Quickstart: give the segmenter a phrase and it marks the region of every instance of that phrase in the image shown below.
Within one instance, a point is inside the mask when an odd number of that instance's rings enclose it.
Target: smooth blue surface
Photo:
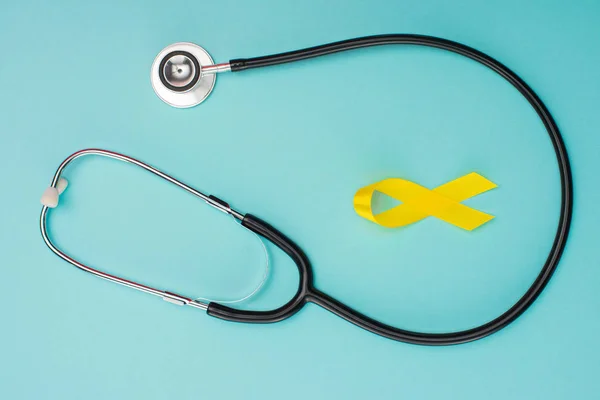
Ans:
[[[532,399],[595,398],[599,392],[600,352],[600,258],[597,253],[599,206],[600,3],[592,1],[308,1],[294,2],[104,1],[4,2],[0,8],[0,146],[4,188],[1,198],[0,399],[199,399],[364,398],[395,399]],[[162,48],[175,41],[193,41],[205,47],[217,62],[299,48],[362,35],[395,32],[430,34],[465,43],[490,54],[520,74],[548,105],[562,131],[571,156],[576,192],[572,234],[558,272],[533,308],[510,327],[480,342],[445,348],[416,347],[384,339],[360,330],[311,304],[291,319],[268,327],[228,323],[92,277],[66,264],[47,249],[38,234],[39,198],[62,159],[84,147],[103,147],[138,157],[203,190],[270,221],[300,244],[314,263],[316,286],[363,312],[403,328],[437,331],[463,329],[485,322],[508,308],[529,286],[547,255],[557,222],[559,184],[553,151],[539,119],[516,91],[491,71],[455,55],[429,49],[397,46],[357,51],[297,64],[218,77],[215,91],[203,105],[186,111],[169,108],[154,95],[148,78],[151,61]],[[100,268],[191,296],[238,297],[260,280],[262,256],[254,238],[193,197],[142,171],[112,160],[84,158],[65,172],[71,184],[50,216],[51,237],[73,256]],[[431,188],[475,170],[500,186],[466,203],[498,217],[472,234],[432,218],[403,229],[387,230],[363,220],[352,211],[352,196],[359,187],[387,177],[403,177]],[[295,290],[298,273],[286,257],[270,246],[273,269],[265,291],[245,307],[272,308],[287,300]]]

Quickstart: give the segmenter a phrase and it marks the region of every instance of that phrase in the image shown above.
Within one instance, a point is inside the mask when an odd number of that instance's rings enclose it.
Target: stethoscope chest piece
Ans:
[[[188,108],[198,105],[208,97],[214,86],[216,78],[215,74],[202,74],[202,67],[212,65],[213,60],[206,50],[196,44],[184,42],[180,42],[171,45],[163,49],[154,60],[151,70],[151,82],[154,90],[158,97],[166,103],[176,108]]]

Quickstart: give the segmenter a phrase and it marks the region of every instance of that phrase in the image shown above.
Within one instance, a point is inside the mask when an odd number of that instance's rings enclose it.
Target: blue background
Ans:
[[[0,164],[4,173],[1,205],[0,399],[207,398],[386,398],[534,399],[593,398],[599,393],[600,267],[598,252],[600,119],[600,3],[593,1],[318,1],[284,2],[182,1],[4,2],[0,9]],[[559,183],[554,153],[540,121],[518,92],[488,69],[456,55],[425,48],[395,46],[362,50],[280,67],[219,76],[213,94],[200,107],[178,111],[156,98],[149,82],[150,65],[159,50],[176,41],[191,41],[206,47],[216,62],[289,50],[362,35],[398,32],[430,34],[465,43],[493,56],[521,75],[545,101],[562,131],[572,160],[575,188],[574,220],[568,246],[554,278],[534,306],[509,328],[476,343],[444,348],[419,347],[390,341],[361,330],[311,304],[282,324],[255,326],[228,323],[92,277],[63,262],[46,248],[38,233],[39,197],[62,159],[84,147],[104,147],[145,160],[188,183],[274,223],[305,248],[314,265],[317,287],[375,318],[404,328],[434,331],[464,329],[487,321],[511,306],[533,281],[549,250],[558,219]],[[88,157],[73,164],[64,174],[72,182],[48,220],[53,239],[71,255],[102,269],[186,295],[233,298],[249,291],[260,280],[264,259],[254,238],[200,201],[143,171],[112,160]],[[360,187],[387,177],[402,177],[431,188],[475,170],[500,186],[465,203],[497,217],[471,234],[432,217],[403,229],[386,230],[358,217],[352,209],[352,195]],[[290,260],[269,245],[273,266],[265,291],[243,307],[264,309],[282,304],[294,293],[298,275]]]

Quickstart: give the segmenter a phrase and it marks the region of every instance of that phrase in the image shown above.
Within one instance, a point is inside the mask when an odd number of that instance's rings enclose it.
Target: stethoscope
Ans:
[[[162,50],[152,65],[151,76],[152,84],[157,94],[162,100],[175,107],[192,107],[204,101],[214,87],[216,73],[228,71],[239,72],[248,69],[276,65],[358,48],[390,44],[408,44],[429,46],[451,51],[468,57],[492,69],[513,85],[529,102],[543,122],[554,148],[559,166],[561,186],[561,203],[558,227],[550,252],[537,278],[521,298],[508,310],[496,318],[478,327],[457,332],[439,333],[414,332],[389,326],[354,310],[316,288],[313,283],[313,273],[311,265],[305,254],[294,242],[271,225],[257,217],[234,209],[226,202],[212,195],[207,195],[144,162],[122,154],[102,149],[85,149],[71,155],[61,163],[42,199],[43,206],[40,218],[41,234],[48,247],[57,255],[74,266],[107,280],[151,294],[178,305],[186,305],[205,310],[208,315],[230,321],[252,323],[270,323],[282,321],[292,316],[308,303],[313,303],[366,330],[389,339],[420,345],[451,345],[473,341],[487,336],[505,327],[521,315],[536,299],[550,280],[564,250],[570,226],[573,201],[572,179],[568,157],[560,132],[548,110],[531,88],[511,70],[492,58],[470,47],[448,40],[427,36],[403,34],[392,34],[357,38],[299,50],[262,57],[232,60],[228,63],[214,64],[209,54],[199,46],[189,43],[177,43]],[[299,272],[299,282],[297,291],[289,301],[278,308],[266,311],[241,310],[216,302],[206,302],[151,287],[97,270],[74,259],[56,247],[48,235],[47,220],[49,209],[56,207],[60,196],[67,184],[61,173],[74,160],[87,155],[104,156],[136,165],[164,179],[204,201],[209,205],[231,216],[244,227],[271,242],[285,252],[295,263]]]

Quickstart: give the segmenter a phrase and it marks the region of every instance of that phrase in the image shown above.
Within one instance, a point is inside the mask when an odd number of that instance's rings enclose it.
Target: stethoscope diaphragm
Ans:
[[[185,42],[179,42],[171,45],[163,49],[154,60],[151,70],[151,82],[154,90],[158,97],[166,103],[176,108],[189,108],[197,105],[206,99],[213,89],[216,79],[215,74],[202,74],[202,66],[213,65],[213,60],[206,50],[196,44]]]

